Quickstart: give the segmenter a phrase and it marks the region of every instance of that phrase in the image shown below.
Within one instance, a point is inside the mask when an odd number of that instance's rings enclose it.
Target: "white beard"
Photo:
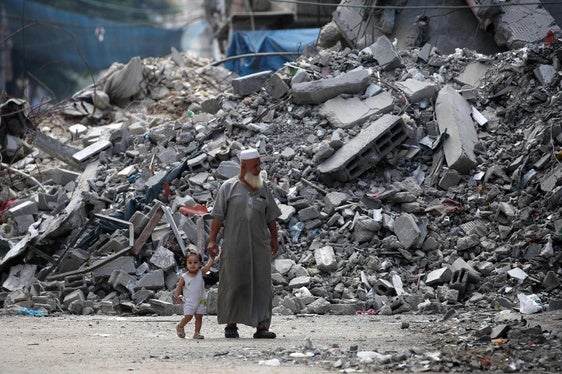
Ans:
[[[263,185],[265,177],[266,179],[267,177],[267,173],[264,169],[258,175],[254,175],[248,172],[245,174],[244,178],[247,183],[251,186],[256,189],[260,189]]]

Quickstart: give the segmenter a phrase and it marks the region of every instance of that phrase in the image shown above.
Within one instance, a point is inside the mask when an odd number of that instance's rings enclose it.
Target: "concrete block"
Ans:
[[[240,166],[237,162],[228,160],[230,161],[222,161],[216,171],[217,174],[224,179],[229,179],[233,177],[238,175],[240,171]]]
[[[376,294],[380,295],[391,296],[396,295],[396,291],[392,283],[386,280],[381,278],[376,281],[373,287],[374,290]]]
[[[212,288],[207,291],[207,313],[210,315],[216,315],[217,311],[218,295],[218,289],[216,288]]]
[[[437,84],[430,82],[424,81],[420,81],[416,79],[409,78],[404,81],[398,82],[395,83],[395,86],[399,88],[406,96],[411,103],[415,103],[424,100],[433,100],[433,99],[437,93],[438,88]]]
[[[137,305],[143,303],[147,300],[153,298],[155,294],[154,291],[147,289],[141,289],[137,291],[131,296],[132,299]]]
[[[548,271],[542,282],[542,284],[543,288],[547,291],[551,291],[560,287],[560,281],[554,271]]]
[[[278,272],[283,275],[287,274],[295,264],[294,260],[288,259],[275,259],[273,262],[273,268]]]
[[[136,289],[140,289],[157,290],[164,288],[165,284],[164,273],[163,269],[160,269],[150,272],[143,276],[137,281],[136,285]]]
[[[269,95],[274,99],[278,99],[284,96],[288,93],[290,89],[289,85],[285,82],[279,74],[275,73],[270,76],[265,83],[265,88]]]
[[[201,171],[205,171],[209,169],[209,165],[207,161],[207,154],[205,153],[201,153],[201,154],[195,157],[188,160],[187,161],[187,165],[192,173],[196,173]]]
[[[362,99],[358,97],[347,97],[339,96],[329,100],[322,104],[320,108],[319,114],[327,119],[333,127],[340,128],[351,128],[359,125],[365,122],[370,118],[378,114],[386,113],[392,110],[394,103],[392,95],[385,91],[378,95]]]
[[[286,308],[290,310],[293,314],[297,314],[300,313],[305,306],[299,299],[293,296],[289,295],[285,297],[284,297],[280,304],[281,305]]]
[[[130,274],[134,274],[136,270],[134,257],[128,256],[121,256],[97,269],[94,269],[92,273],[93,273],[94,279],[99,278],[108,277],[112,274],[114,270],[122,270]]]
[[[311,281],[311,277],[309,276],[297,276],[299,277],[294,277],[289,283],[289,287],[292,289],[304,287],[308,287],[309,286]]]
[[[477,61],[467,65],[464,69],[454,80],[463,85],[468,86],[475,88],[479,87],[480,83],[483,79],[488,71],[491,67],[491,65]]]
[[[336,191],[336,192],[328,192],[324,198],[324,210],[327,214],[332,215],[335,211],[335,209],[341,205],[349,199],[349,196],[345,193]]]
[[[447,283],[451,280],[452,273],[450,269],[448,267],[444,267],[439,269],[431,271],[427,276],[425,282],[426,285],[430,286],[439,285]]]
[[[278,218],[279,221],[286,223],[290,221],[290,220],[296,212],[296,209],[292,206],[287,205],[283,204],[278,204],[279,207],[281,211],[281,215]]]
[[[402,66],[402,62],[394,46],[387,37],[383,35],[377,39],[377,41],[370,46],[373,56],[377,62],[384,70],[389,71]]]
[[[460,295],[464,295],[468,282],[468,273],[467,269],[464,269],[464,268],[459,270],[452,273],[452,275],[449,286],[450,288],[458,290]]]
[[[129,222],[132,222],[133,224],[135,236],[136,237],[141,234],[142,230],[144,229],[146,225],[149,221],[149,217],[141,212],[142,211],[135,211],[129,220]]]
[[[129,239],[125,237],[122,235],[115,235],[117,236],[111,238],[106,242],[98,249],[97,248],[96,252],[101,253],[114,253],[119,251],[126,247],[129,243]]]
[[[38,214],[38,205],[35,201],[29,200],[24,201],[11,205],[5,214],[9,217],[15,217],[29,215]]]
[[[262,88],[267,80],[272,75],[272,71],[265,71],[256,73],[233,79],[231,82],[233,89],[234,94],[242,96],[245,96],[258,91]]]
[[[400,116],[386,114],[364,129],[355,137],[336,151],[330,158],[320,164],[317,168],[323,178],[328,180],[333,179],[344,182],[348,180],[356,178],[372,167],[387,154],[404,141],[407,137],[404,124]]]
[[[408,213],[404,213],[406,214],[402,214],[395,219],[394,226],[394,232],[398,238],[400,242],[404,245],[405,249],[408,249],[414,245],[418,240],[421,234],[421,230],[419,228],[414,216]]]
[[[155,266],[165,271],[170,270],[176,266],[176,262],[175,260],[174,253],[168,249],[164,247],[159,247],[150,258],[149,262]]]
[[[299,210],[298,215],[300,222],[304,222],[318,218],[320,214],[318,210],[314,206],[310,206],[303,209]]]
[[[79,301],[83,301],[85,300],[85,296],[82,290],[76,290],[66,295],[63,300],[63,305],[67,308],[73,302],[79,300]]]
[[[446,169],[442,174],[438,184],[440,188],[446,189],[457,186],[461,179],[461,177],[457,170],[451,169]]]
[[[447,132],[448,136],[443,143],[443,149],[445,154],[445,158],[449,167],[456,170],[462,174],[466,174],[477,165],[476,157],[474,151],[475,146],[478,142],[478,138],[474,124],[471,115],[471,108],[467,101],[449,85],[447,85],[439,91],[436,102],[435,114],[441,133]]]
[[[22,235],[27,233],[29,227],[36,221],[33,215],[29,214],[25,215],[19,215],[15,217],[13,217],[13,222],[15,223],[15,227],[18,233]]]
[[[72,248],[67,252],[61,260],[59,268],[59,272],[63,273],[77,269],[89,259],[90,255],[88,251],[78,248]]]
[[[310,104],[319,104],[324,102],[341,94],[356,94],[364,92],[370,82],[370,74],[368,70],[361,67],[339,75],[333,78],[328,78],[309,82],[293,83],[290,93],[292,102],[303,105]]]
[[[148,302],[155,313],[161,316],[171,316],[177,314],[183,314],[183,308],[181,304],[174,304],[169,302],[163,301],[156,299],[149,299]]]
[[[468,280],[471,282],[475,283],[479,281],[481,277],[481,274],[465,261],[461,258],[457,258],[451,265],[451,271],[454,273],[461,270],[462,269],[466,269],[468,273]]]
[[[121,270],[114,270],[109,277],[108,282],[114,289],[122,293],[133,294],[136,286],[137,280],[135,276],[131,275],[125,271]]]
[[[323,246],[325,247],[318,248],[314,251],[314,255],[316,263],[317,270],[328,272],[333,271],[337,269],[337,259],[334,252],[333,248],[330,246]]]
[[[331,304],[326,300],[322,298],[319,298],[310,304],[306,306],[305,311],[307,313],[318,314],[323,315],[321,314],[326,314],[330,311],[331,307]]]

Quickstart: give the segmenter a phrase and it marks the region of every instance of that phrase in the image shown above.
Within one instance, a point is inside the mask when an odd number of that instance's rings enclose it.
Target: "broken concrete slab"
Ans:
[[[362,124],[370,118],[378,114],[383,114],[388,112],[392,109],[394,100],[391,94],[385,91],[375,96],[369,97],[365,99],[361,99],[357,97],[348,98],[341,96],[331,99],[321,105],[319,113],[329,121],[331,125],[337,128],[350,128]]]
[[[471,115],[471,107],[461,95],[455,90],[451,86],[447,85],[439,91],[435,106],[436,119],[441,133],[447,133],[448,135],[443,144],[443,148],[446,160],[449,167],[456,170],[462,174],[466,174],[476,166],[477,162],[474,149],[478,142],[478,138]]]

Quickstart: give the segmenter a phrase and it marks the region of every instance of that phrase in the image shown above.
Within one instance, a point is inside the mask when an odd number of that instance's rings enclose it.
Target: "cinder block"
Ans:
[[[84,263],[89,259],[89,253],[86,251],[78,248],[74,248],[69,250],[62,259],[59,267],[59,271],[63,273],[77,269]]]
[[[386,114],[366,128],[361,131],[358,135],[335,152],[331,157],[319,165],[318,168],[322,178],[327,180],[334,179],[344,182],[356,178],[372,167],[387,154],[404,141],[407,137],[404,124],[400,116]]]

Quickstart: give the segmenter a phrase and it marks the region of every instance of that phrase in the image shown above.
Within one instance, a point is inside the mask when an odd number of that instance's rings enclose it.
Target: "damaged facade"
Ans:
[[[281,69],[239,78],[208,61],[175,50],[165,58],[132,59],[127,65],[115,64],[97,83],[34,117],[34,131],[51,138],[51,142],[19,141],[26,154],[3,162],[1,171],[0,300],[5,310],[83,313],[182,314],[181,306],[173,302],[172,294],[179,275],[182,255],[188,248],[204,252],[210,209],[221,181],[238,174],[238,153],[245,147],[258,147],[274,194],[284,214],[278,220],[282,251],[273,261],[274,314],[424,313],[450,315],[459,309],[486,310],[494,308],[528,313],[562,309],[561,291],[562,202],[561,41],[542,40],[493,55],[484,55],[465,48],[446,55],[430,44],[398,50],[384,34],[359,47],[340,42],[308,52]],[[217,280],[213,271],[209,276],[209,313],[214,314]],[[19,115],[19,128],[26,128],[29,117]]]

